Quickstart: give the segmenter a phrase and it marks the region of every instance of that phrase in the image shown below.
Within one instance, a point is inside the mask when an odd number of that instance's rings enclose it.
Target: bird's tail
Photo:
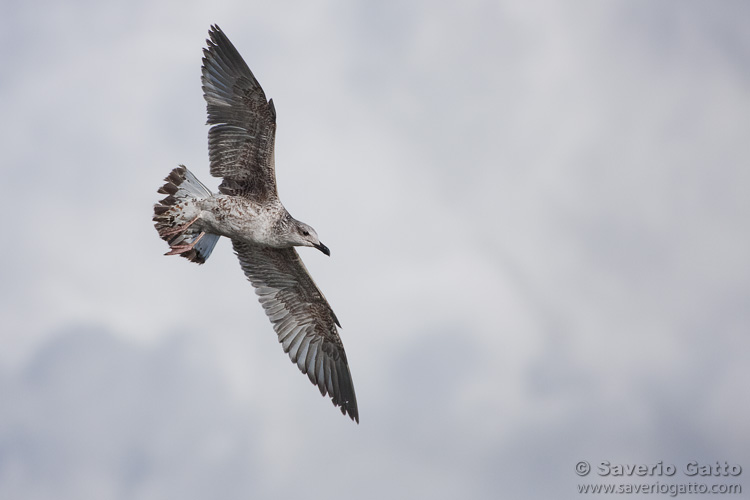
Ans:
[[[168,196],[154,205],[154,215],[153,220],[160,237],[169,243],[171,249],[165,255],[180,255],[193,262],[201,264],[207,260],[215,246],[220,236],[200,231],[192,226],[200,213],[199,201],[212,195],[211,191],[204,185],[184,166],[181,165],[171,171],[165,179],[165,184],[157,191]]]

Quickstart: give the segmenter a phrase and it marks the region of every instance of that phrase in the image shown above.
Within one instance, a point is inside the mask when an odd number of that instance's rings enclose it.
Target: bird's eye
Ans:
[[[309,235],[309,232],[307,230],[303,230],[302,233],[302,235],[307,236]]]

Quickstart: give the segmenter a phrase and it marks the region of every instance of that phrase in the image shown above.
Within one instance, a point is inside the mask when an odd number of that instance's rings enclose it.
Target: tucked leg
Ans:
[[[164,255],[177,255],[182,254],[191,250],[192,250],[195,245],[205,236],[206,232],[201,232],[191,243],[187,244],[175,245],[170,247],[170,251]]]
[[[196,217],[187,223],[182,225],[173,227],[169,229],[161,229],[159,232],[161,237],[169,236],[181,233],[185,231],[194,223],[198,220],[199,216]]]

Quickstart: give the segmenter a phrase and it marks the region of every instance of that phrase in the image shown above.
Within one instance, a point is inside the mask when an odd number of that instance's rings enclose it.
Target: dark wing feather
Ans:
[[[334,405],[340,407],[342,412],[358,422],[358,411],[354,389],[344,348],[336,327],[338,321],[327,301],[313,281],[294,248],[279,249],[259,246],[233,240],[233,246],[245,274],[256,290],[260,301],[276,332],[284,350],[303,373],[307,374],[311,382],[317,385],[322,395],[329,394]]]
[[[260,202],[277,197],[274,167],[274,145],[276,125],[276,115],[272,100],[268,102],[260,85],[236,49],[218,26],[211,26],[204,54],[202,72],[202,86],[207,104],[208,124],[213,126],[209,132],[209,154],[211,175],[224,178],[218,190],[226,194],[247,196]]]

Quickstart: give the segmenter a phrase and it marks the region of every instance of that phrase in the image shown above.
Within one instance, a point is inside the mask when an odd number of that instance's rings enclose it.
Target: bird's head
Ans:
[[[330,250],[320,242],[319,238],[315,230],[310,226],[304,223],[295,220],[295,222],[292,236],[295,242],[295,245],[304,246],[308,246],[316,248],[326,255],[330,257]]]

